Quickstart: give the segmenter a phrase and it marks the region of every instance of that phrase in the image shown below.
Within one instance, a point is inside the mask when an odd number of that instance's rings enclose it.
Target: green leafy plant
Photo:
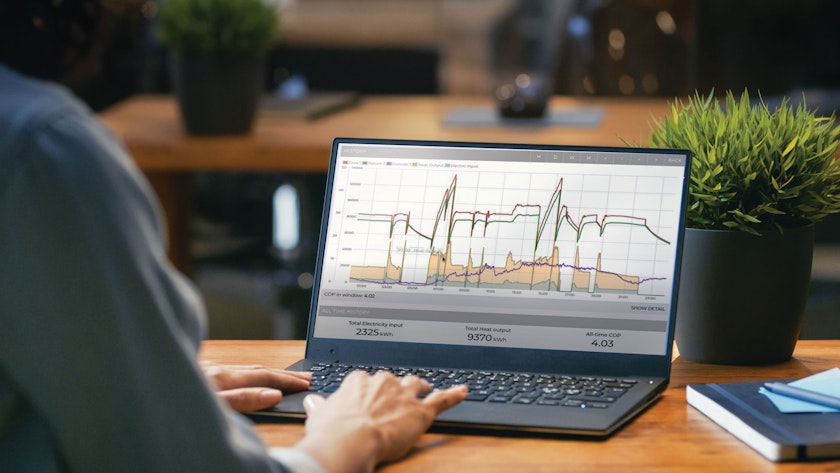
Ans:
[[[263,51],[271,45],[279,32],[279,17],[275,7],[263,0],[166,0],[161,2],[157,32],[157,36],[161,43],[180,55],[232,56]]]
[[[724,108],[712,95],[702,96],[698,93],[684,102],[678,100],[671,104],[670,113],[660,120],[654,120],[650,145],[656,147],[688,149],[693,153],[687,225],[692,228],[738,230],[759,235],[770,231],[796,227],[818,222],[830,214],[840,212],[840,160],[837,155],[840,126],[835,126],[835,116],[819,117],[803,103],[793,108],[787,98],[772,112],[762,99],[754,105],[745,90],[738,101],[732,92],[727,91]]]

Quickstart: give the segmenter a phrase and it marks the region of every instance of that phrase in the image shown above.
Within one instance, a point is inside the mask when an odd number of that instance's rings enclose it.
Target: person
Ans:
[[[120,143],[97,120],[91,110],[56,80],[78,81],[76,65],[85,64],[86,52],[96,49],[91,33],[102,10],[97,0],[0,0],[0,464],[4,472],[144,471],[258,472],[281,471],[371,471],[379,464],[403,458],[438,413],[465,399],[466,387],[430,392],[430,385],[418,378],[356,372],[348,375],[341,388],[327,399],[314,395],[307,396],[305,433],[296,445],[281,449],[267,449],[245,416],[236,413],[274,405],[285,391],[307,389],[309,374],[196,361],[206,317],[198,291],[167,260],[161,211],[149,186]]]

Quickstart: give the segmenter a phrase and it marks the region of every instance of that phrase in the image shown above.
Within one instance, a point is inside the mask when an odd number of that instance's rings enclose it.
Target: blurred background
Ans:
[[[770,105],[788,95],[795,104],[806,94],[808,105],[827,115],[840,109],[840,6],[836,0],[559,0],[275,0],[280,8],[282,33],[276,46],[270,51],[265,80],[265,93],[298,96],[308,93],[339,92],[350,98],[373,94],[491,94],[498,83],[523,70],[540,77],[552,94],[583,96],[648,96],[669,97],[729,89],[759,92]],[[211,338],[304,338],[324,190],[323,174],[204,173],[194,175],[192,276],[207,300]],[[134,7],[118,21],[118,36],[106,47],[104,69],[80,93],[93,108],[99,111],[137,93],[170,93],[171,87],[165,50],[154,40],[156,1],[130,0]],[[837,337],[826,329],[840,319],[840,217],[819,224],[812,287],[802,338]]]

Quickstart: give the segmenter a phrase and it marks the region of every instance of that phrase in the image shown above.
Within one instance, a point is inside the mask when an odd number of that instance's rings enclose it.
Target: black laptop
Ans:
[[[668,385],[691,153],[678,150],[336,138],[329,170],[305,358],[289,368],[314,371],[312,391],[334,392],[345,374],[356,369],[422,376],[438,387],[469,384],[469,399],[438,416],[436,425],[480,430],[528,431],[591,436],[607,436],[655,401]],[[278,406],[260,414],[303,417],[302,400],[306,393],[288,394]]]

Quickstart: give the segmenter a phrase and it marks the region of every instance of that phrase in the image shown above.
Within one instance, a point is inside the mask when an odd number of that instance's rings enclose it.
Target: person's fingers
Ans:
[[[353,370],[347,374],[344,378],[343,382],[347,382],[348,380],[352,383],[363,382],[372,377],[371,375],[366,372],[362,370]],[[387,372],[379,372],[375,374],[387,375]]]
[[[311,381],[312,377],[312,372],[290,371],[283,370],[282,372],[286,374],[287,375],[299,378],[307,381]]]
[[[276,389],[262,388],[253,388],[249,387],[219,391],[218,395],[229,404],[231,408],[238,412],[242,413],[255,411],[271,407],[279,403],[282,399],[282,392]]]
[[[311,379],[311,372],[305,371],[295,371],[267,368],[261,365],[242,365],[222,364],[208,360],[200,360],[199,364],[202,368],[220,371],[265,371],[297,377],[303,379]]]
[[[405,387],[418,396],[424,395],[431,392],[432,388],[431,384],[427,381],[423,379],[413,375],[405,375],[400,380],[400,384]]]
[[[311,374],[307,373],[293,373],[282,371],[271,370],[264,368],[258,368],[258,369],[234,371],[230,374],[233,387],[269,387],[286,390],[300,390],[308,388],[311,378]]]
[[[270,369],[260,366],[239,366],[221,365],[213,363],[202,363],[202,371],[212,380],[219,390],[224,390],[248,387],[264,387],[292,391],[298,391],[307,389],[311,380],[311,373],[282,371]]]
[[[324,403],[326,399],[322,396],[317,394],[309,394],[304,398],[303,403],[304,409],[307,415],[311,415]]]
[[[290,377],[294,377],[306,380],[311,380],[312,376],[312,372],[302,371],[296,371],[282,370],[267,368],[261,365],[224,365],[225,367],[238,372],[260,372],[262,371]]]
[[[438,414],[463,401],[466,397],[468,390],[467,385],[460,385],[443,390],[434,391],[425,397],[422,402],[432,406],[437,414]]]

